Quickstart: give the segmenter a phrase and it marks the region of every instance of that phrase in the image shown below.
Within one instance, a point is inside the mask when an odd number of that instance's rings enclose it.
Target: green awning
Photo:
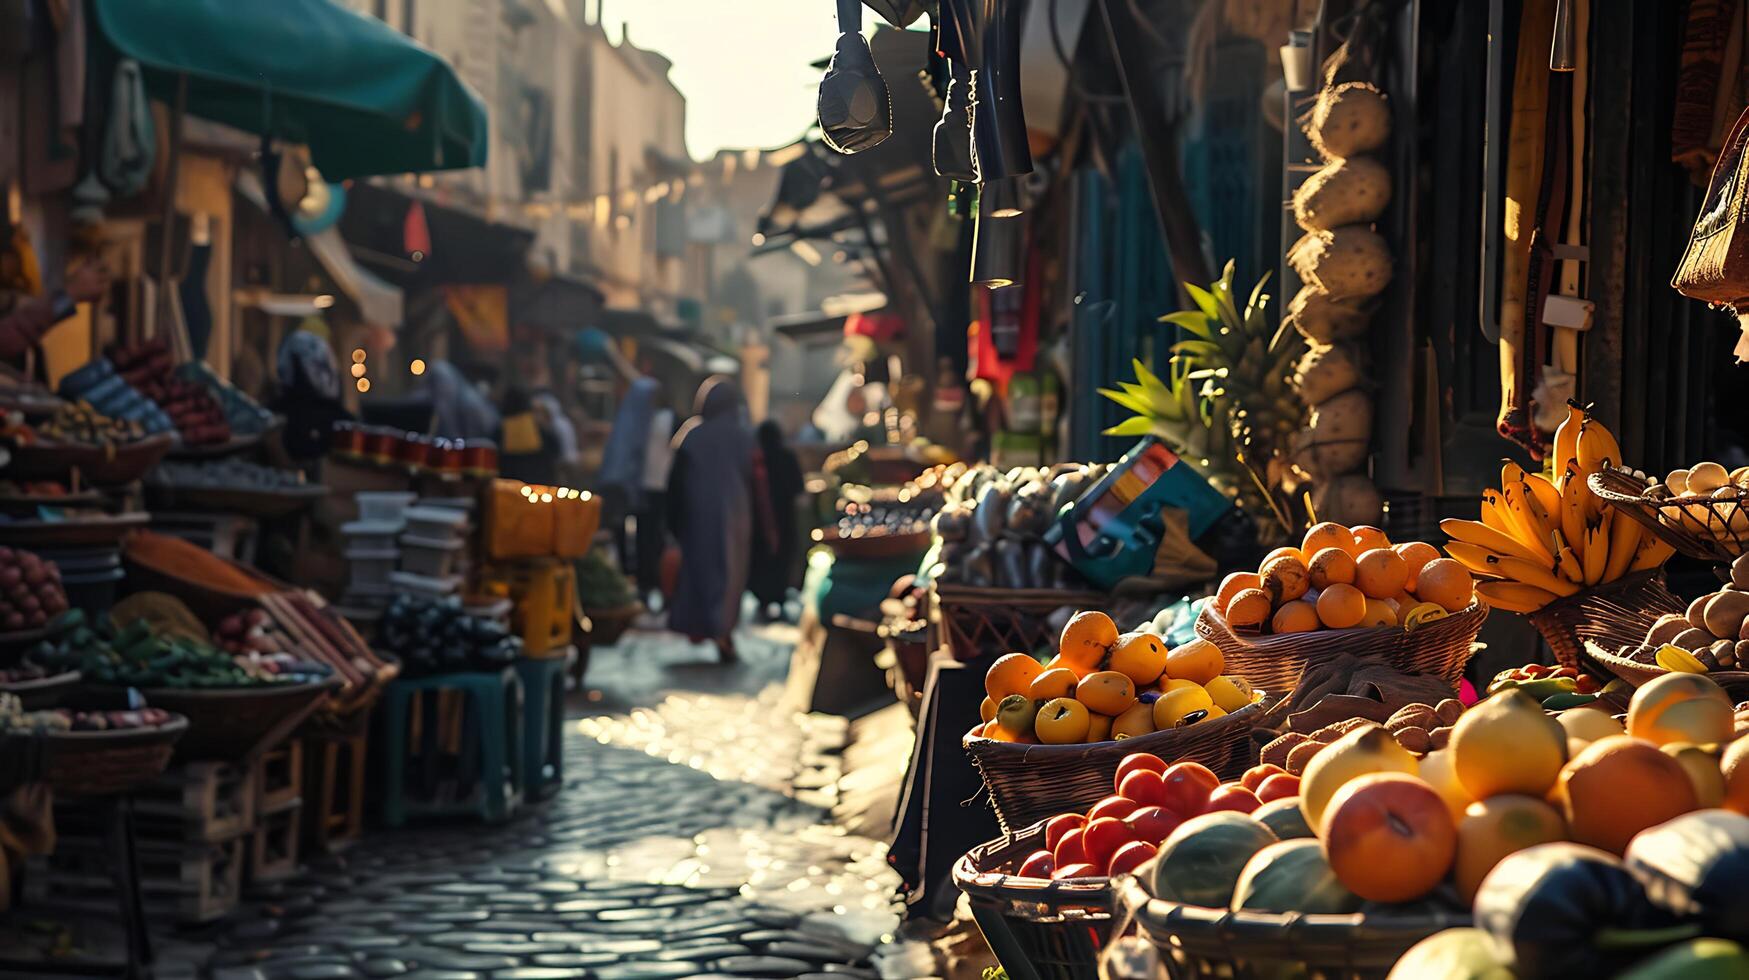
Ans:
[[[93,0],[97,26],[119,54],[141,63],[151,95],[174,104],[179,75],[188,77],[187,109],[190,114],[309,146],[314,164],[330,179],[462,168],[485,164],[488,140],[485,108],[442,58],[374,18],[355,13],[327,0]]]

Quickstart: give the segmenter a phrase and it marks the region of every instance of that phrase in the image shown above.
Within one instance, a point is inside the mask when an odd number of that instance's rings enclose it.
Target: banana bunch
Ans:
[[[1502,466],[1500,489],[1483,491],[1480,520],[1445,519],[1440,526],[1450,538],[1445,551],[1482,578],[1476,591],[1493,607],[1521,613],[1537,611],[1555,600],[1638,571],[1660,567],[1674,550],[1626,515],[1616,513],[1589,489],[1585,478],[1606,466],[1620,465],[1620,448],[1612,433],[1572,402],[1568,416],[1557,428],[1551,460],[1555,480],[1527,472],[1510,460]]]

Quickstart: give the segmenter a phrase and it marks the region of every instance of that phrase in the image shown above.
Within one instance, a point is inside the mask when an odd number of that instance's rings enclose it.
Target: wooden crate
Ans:
[[[301,798],[304,772],[303,763],[303,741],[292,737],[278,747],[261,755],[254,764],[255,768],[254,779],[256,795],[255,807],[258,814],[280,811]]]
[[[134,805],[137,826],[142,837],[212,841],[228,841],[252,830],[255,823],[257,794],[254,770],[245,770],[225,763],[202,761],[175,767],[137,793]]]
[[[263,883],[283,880],[295,874],[299,867],[301,832],[302,800],[295,799],[271,809],[262,811],[258,816],[257,826],[250,836],[250,849],[247,881],[254,883]]]
[[[238,903],[249,835],[240,833],[225,841],[182,841],[138,840],[136,846],[141,890],[148,917],[169,914],[180,924],[208,923],[231,912]],[[114,915],[116,903],[111,851],[104,837],[60,836],[53,854],[30,860],[26,877],[26,896],[32,904],[103,915]]]
[[[332,854],[345,849],[362,837],[365,796],[365,770],[368,746],[368,734],[338,735],[324,733],[305,737],[305,784],[307,811],[302,818],[308,845],[315,853]]]

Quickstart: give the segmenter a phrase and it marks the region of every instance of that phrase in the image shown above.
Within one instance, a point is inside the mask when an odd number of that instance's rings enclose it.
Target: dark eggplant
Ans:
[[[993,482],[986,485],[979,493],[972,521],[972,540],[979,543],[994,541],[1006,527],[1008,493],[1004,485]]]
[[[1052,587],[1053,565],[1057,562],[1052,547],[1042,542],[1031,542],[1026,545],[1027,551],[1027,563],[1025,588],[1044,589]]]
[[[1709,936],[1741,941],[1749,938],[1749,892],[1743,887],[1749,880],[1749,817],[1725,809],[1708,809],[1685,814],[1638,833],[1631,841],[1625,855],[1627,870],[1641,883],[1650,901],[1676,916],[1699,918]]]
[[[1699,926],[1684,923],[1649,900],[1643,888],[1618,858],[1601,850],[1567,842],[1536,845],[1505,857],[1486,877],[1474,899],[1474,924],[1489,933],[1502,951],[1509,951],[1515,973],[1522,979],[1611,976],[1629,962],[1666,945],[1698,935]]]
[[[1003,588],[1025,588],[1027,571],[1024,547],[1020,541],[1011,537],[1004,537],[994,543],[996,573],[996,583]]]

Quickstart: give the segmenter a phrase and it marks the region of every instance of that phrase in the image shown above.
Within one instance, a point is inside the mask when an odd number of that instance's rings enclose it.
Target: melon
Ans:
[[[1309,176],[1295,192],[1292,203],[1296,223],[1306,231],[1330,230],[1344,225],[1372,223],[1382,214],[1390,199],[1392,188],[1390,171],[1382,164],[1369,156],[1336,160]]]
[[[1366,334],[1371,317],[1370,304],[1363,297],[1336,297],[1311,286],[1302,286],[1288,304],[1287,315],[1294,327],[1309,343],[1328,344],[1359,338]]]
[[[1347,525],[1379,525],[1383,523],[1383,498],[1371,479],[1361,473],[1351,473],[1330,479],[1321,480],[1315,483],[1312,492],[1312,505],[1319,521],[1327,520]]]
[[[1302,813],[1299,797],[1290,797],[1272,801],[1251,812],[1251,816],[1266,826],[1282,841],[1316,837]]]
[[[1292,381],[1306,404],[1317,405],[1358,386],[1362,379],[1359,354],[1350,344],[1316,345],[1307,350],[1297,363]]]
[[[1461,927],[1440,931],[1417,942],[1392,967],[1386,980],[1426,980],[1431,977],[1446,980],[1514,980],[1515,974],[1488,934],[1481,929]]]
[[[1376,150],[1385,145],[1391,134],[1391,112],[1384,93],[1372,84],[1364,82],[1347,82],[1320,90],[1307,118],[1306,133],[1314,148],[1326,159],[1342,159]]]
[[[1150,891],[1155,897],[1179,903],[1216,908],[1228,908],[1240,875],[1252,856],[1277,840],[1274,833],[1250,816],[1232,811],[1219,811],[1194,817],[1180,825],[1162,844],[1154,864]]]
[[[1332,914],[1346,914],[1358,911],[1363,901],[1342,884],[1331,869],[1320,842],[1314,839],[1294,839],[1269,845],[1253,855],[1242,871],[1234,891],[1232,908],[1272,912],[1296,912]]]
[[[1308,232],[1293,245],[1287,256],[1289,263],[1304,282],[1329,295],[1343,297],[1371,297],[1383,291],[1392,276],[1392,256],[1385,238],[1365,226],[1349,225],[1330,230]]]

